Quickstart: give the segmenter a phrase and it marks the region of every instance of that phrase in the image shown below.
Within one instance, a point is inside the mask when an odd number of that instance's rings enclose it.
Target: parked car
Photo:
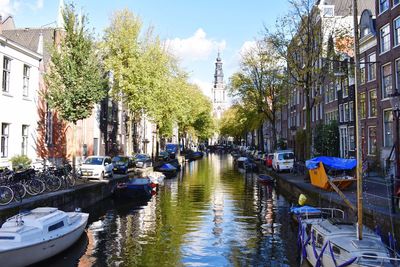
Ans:
[[[134,160],[132,158],[125,156],[116,156],[112,158],[113,168],[113,172],[116,173],[120,173],[125,174],[132,171],[135,166]]]
[[[88,156],[82,164],[80,168],[81,176],[85,178],[102,180],[106,177],[110,177],[110,179],[113,175],[113,166],[111,158],[108,156]]]
[[[150,156],[146,154],[135,154],[133,158],[134,162],[135,162],[135,166],[138,168],[144,168],[151,167],[152,165],[152,160]]]
[[[293,151],[289,150],[283,150],[281,151],[276,151],[273,156],[272,163],[272,168],[276,171],[278,172],[284,170],[291,170],[293,167],[294,163],[294,159],[295,159]]]
[[[272,160],[273,162],[274,155],[273,153],[269,153],[266,157],[266,159],[265,163],[266,167],[271,168],[272,168]]]

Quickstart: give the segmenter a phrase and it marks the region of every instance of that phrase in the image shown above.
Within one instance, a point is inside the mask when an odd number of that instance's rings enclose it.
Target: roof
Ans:
[[[39,45],[39,37],[42,32],[43,35],[43,55],[44,63],[47,64],[50,58],[50,54],[49,47],[54,43],[55,31],[57,31],[53,28],[23,28],[25,29],[3,30],[2,35],[11,40],[33,51],[37,52]]]
[[[348,16],[352,14],[352,4],[353,0],[317,0],[315,5],[334,5],[335,7],[335,15],[338,16]],[[357,1],[358,7],[358,14],[360,17],[363,10],[367,9],[371,10],[372,14],[375,15],[375,0],[359,0]]]

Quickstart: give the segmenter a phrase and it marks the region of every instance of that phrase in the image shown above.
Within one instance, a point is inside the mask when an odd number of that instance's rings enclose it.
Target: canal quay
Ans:
[[[176,178],[164,180],[164,184],[160,186],[157,194],[147,199],[140,198],[134,199],[117,198],[110,196],[84,209],[90,215],[86,233],[70,248],[57,256],[34,266],[298,266],[297,226],[288,214],[291,205],[277,188],[258,183],[256,176],[243,174],[234,168],[233,159],[229,154],[210,154],[200,160],[184,163],[183,169]]]

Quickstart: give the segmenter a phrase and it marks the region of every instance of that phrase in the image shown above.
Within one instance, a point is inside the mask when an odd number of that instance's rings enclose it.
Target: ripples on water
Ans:
[[[90,220],[87,232],[71,249],[48,261],[43,266],[227,266],[298,266],[296,238],[297,229],[288,216],[289,204],[273,187],[259,185],[255,176],[241,174],[233,168],[232,159],[229,155],[212,154],[199,161],[187,163],[179,178],[166,180],[157,195],[149,199],[136,200],[118,199],[106,199],[87,210],[90,214]]]

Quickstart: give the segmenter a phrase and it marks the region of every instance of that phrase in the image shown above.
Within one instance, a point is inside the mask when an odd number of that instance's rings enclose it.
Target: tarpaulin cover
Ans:
[[[306,167],[309,169],[314,169],[318,168],[319,164],[319,162],[321,162],[326,166],[333,169],[340,170],[350,170],[356,167],[356,159],[346,159],[334,157],[321,156],[306,161]]]
[[[160,170],[169,171],[170,171],[178,169],[172,165],[168,163],[167,163],[165,164],[164,164],[159,168]]]
[[[309,213],[317,214],[321,213],[321,210],[317,208],[309,206],[297,206],[295,207],[291,207],[290,210],[293,213],[297,215],[298,214],[307,214],[305,213],[311,214]]]

